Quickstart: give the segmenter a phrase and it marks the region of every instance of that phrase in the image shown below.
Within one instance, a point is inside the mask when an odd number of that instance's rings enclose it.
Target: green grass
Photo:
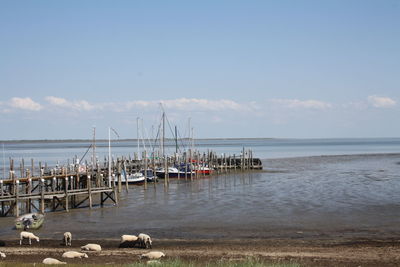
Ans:
[[[156,264],[150,265],[146,264],[146,261],[129,264],[106,265],[98,264],[69,264],[66,266],[79,267],[108,267],[112,266],[121,267],[146,267],[150,266],[171,267],[300,267],[301,265],[294,263],[270,263],[264,262],[256,258],[250,258],[246,260],[231,261],[227,260],[221,260],[216,262],[212,262],[204,263],[206,262],[184,261],[175,259],[167,260],[160,260],[161,264]],[[4,262],[0,263],[0,267],[30,267],[34,266],[37,267],[48,266],[43,264],[34,264],[14,263]]]

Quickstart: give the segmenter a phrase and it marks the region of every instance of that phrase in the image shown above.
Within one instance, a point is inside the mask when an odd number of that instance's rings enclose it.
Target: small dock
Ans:
[[[15,168],[14,159],[9,158],[9,178],[0,180],[0,216],[19,216],[26,213],[35,212],[67,211],[71,209],[87,207],[91,210],[94,206],[113,205],[118,205],[118,196],[123,191],[129,192],[128,182],[125,174],[151,169],[155,174],[157,169],[164,168],[166,172],[165,178],[157,181],[168,187],[170,180],[168,173],[168,167],[183,165],[190,166],[196,171],[206,167],[213,170],[212,175],[217,175],[222,173],[239,172],[262,169],[261,159],[253,158],[252,150],[243,150],[240,156],[218,156],[213,152],[202,153],[189,150],[181,155],[163,156],[158,153],[148,153],[144,150],[140,159],[136,153],[133,159],[129,157],[123,157],[115,159],[106,159],[102,162],[67,164],[63,166],[51,167],[41,162],[35,166],[33,158],[27,167],[23,158],[19,164],[19,168]],[[206,176],[205,172],[191,172],[176,178],[180,179],[191,180]],[[146,176],[143,186],[146,190],[149,183]],[[74,158],[71,162],[78,162]]]

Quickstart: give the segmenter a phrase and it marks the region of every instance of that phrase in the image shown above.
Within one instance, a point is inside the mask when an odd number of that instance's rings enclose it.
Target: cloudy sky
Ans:
[[[400,137],[400,0],[374,1],[191,1],[38,1],[0,1],[0,140],[21,139],[62,139],[91,138],[92,127],[96,127],[98,138],[106,138],[109,125],[117,130],[122,138],[136,138],[136,117],[142,118],[144,127],[150,136],[152,127],[157,128],[161,114],[160,102],[166,111],[171,126],[177,125],[182,136],[187,136],[189,117],[196,137],[273,137],[296,138],[375,137]]]

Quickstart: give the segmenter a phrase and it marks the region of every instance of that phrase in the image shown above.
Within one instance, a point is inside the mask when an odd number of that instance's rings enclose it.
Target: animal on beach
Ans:
[[[135,246],[138,241],[138,237],[134,235],[122,235],[119,247],[126,247]]]
[[[72,236],[71,232],[65,232],[64,235],[64,242],[65,246],[71,246],[72,244]]]
[[[63,259],[64,258],[88,258],[88,255],[85,253],[78,252],[76,251],[68,251],[62,254]]]
[[[145,248],[147,249],[152,248],[152,241],[150,236],[146,234],[142,233],[141,232],[138,236],[138,240],[139,244],[140,247]]]
[[[88,244],[86,245],[81,247],[81,250],[90,251],[101,251],[101,246],[98,244]]]
[[[144,258],[152,260],[161,259],[159,258],[165,257],[165,254],[162,252],[156,251],[152,251],[141,255],[140,257],[141,259]]]
[[[45,264],[49,264],[47,265],[54,264],[68,264],[65,262],[63,262],[53,258],[45,258],[42,263]]]
[[[0,252],[0,258],[2,259],[6,258],[6,254],[2,252]]]
[[[29,232],[24,231],[20,232],[20,245],[22,245],[23,238],[24,239],[28,239],[29,241],[29,245],[31,245],[31,239],[35,239],[38,243],[39,241],[39,237],[30,232]]]

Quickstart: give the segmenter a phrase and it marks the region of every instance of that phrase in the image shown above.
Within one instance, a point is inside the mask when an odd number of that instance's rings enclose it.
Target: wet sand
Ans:
[[[163,251],[166,255],[165,260],[179,259],[185,262],[193,262],[201,264],[224,261],[228,262],[244,260],[250,257],[254,257],[265,263],[297,263],[303,266],[400,266],[400,240],[388,239],[383,240],[363,239],[319,240],[262,239],[220,240],[200,240],[154,239],[152,250]],[[72,247],[66,247],[62,245],[60,240],[43,239],[38,243],[34,242],[31,246],[24,244],[19,247],[19,240],[6,240],[6,247],[0,247],[0,251],[5,252],[7,256],[3,262],[34,263],[40,263],[45,257],[52,257],[62,260],[61,256],[63,252],[70,250],[79,251],[80,246],[90,243],[98,243],[104,249],[100,252],[89,252],[89,259],[65,259],[67,263],[82,264],[105,264],[109,265],[122,264],[128,264],[141,261],[138,256],[150,250],[138,248],[120,248],[118,239],[105,239],[91,240],[85,239],[73,240]]]

